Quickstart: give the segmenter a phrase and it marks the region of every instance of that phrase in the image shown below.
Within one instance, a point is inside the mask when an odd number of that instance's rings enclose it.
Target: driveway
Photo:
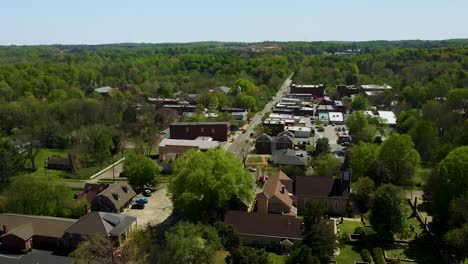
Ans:
[[[163,182],[152,195],[151,197],[147,197],[149,201],[145,206],[145,208],[140,210],[138,209],[128,209],[123,212],[123,214],[131,216],[137,217],[137,226],[144,227],[148,224],[156,225],[165,221],[172,213],[172,202],[169,197],[167,188],[168,184]],[[140,194],[135,197],[135,199],[144,197]]]

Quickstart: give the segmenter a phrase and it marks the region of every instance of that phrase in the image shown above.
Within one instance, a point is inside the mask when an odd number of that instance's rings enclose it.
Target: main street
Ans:
[[[254,132],[254,128],[262,122],[262,117],[273,108],[274,105],[281,100],[281,99],[287,92],[292,80],[293,73],[290,74],[276,94],[269,103],[266,104],[263,110],[257,113],[253,118],[251,122],[247,125],[245,133],[242,133],[236,137],[232,143],[225,145],[225,148],[230,151],[239,156],[241,156],[242,148],[246,143],[249,139],[250,134]]]

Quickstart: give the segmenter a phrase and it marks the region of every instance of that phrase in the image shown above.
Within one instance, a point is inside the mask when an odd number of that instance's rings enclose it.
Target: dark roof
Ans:
[[[115,183],[111,184],[104,190],[95,197],[102,196],[107,197],[114,204],[116,209],[120,209],[121,208],[130,200],[135,196],[136,196],[136,192],[126,183]]]
[[[296,176],[295,185],[295,195],[298,196],[304,195],[305,196],[328,197],[337,197],[341,196],[343,197],[347,197],[349,193],[348,192],[347,184],[342,182],[340,179],[336,179],[324,177],[302,176]]]
[[[225,216],[224,222],[233,226],[234,229],[237,233],[242,234],[272,237],[288,238],[291,239],[302,240],[302,220],[297,219],[293,216],[290,216],[278,214],[273,214],[251,213],[243,211],[228,211]]]
[[[294,137],[294,133],[291,132],[287,130],[280,132],[277,136],[277,138],[283,135],[284,135],[288,136],[292,138]]]
[[[272,160],[274,164],[287,165],[291,165],[306,166],[307,164],[307,153],[304,151],[297,151],[289,149],[284,149],[286,150],[277,150],[273,151],[271,159]],[[299,153],[302,153],[303,157],[298,157]]]
[[[278,136],[275,138],[275,142],[285,143],[285,142],[289,143],[293,143],[293,141],[291,137],[285,134],[281,134],[283,135]]]
[[[30,215],[12,214],[0,214],[0,225],[6,225],[9,231],[4,235],[14,235],[25,240],[26,240],[35,235],[47,237],[52,237],[59,238],[63,236],[65,230],[78,220],[72,219],[55,217],[43,216]]]
[[[132,223],[136,221],[136,217],[119,214],[110,213],[104,212],[91,212],[80,218],[77,222],[68,228],[65,232],[70,234],[91,235],[97,235],[97,234],[108,237],[111,236],[118,236],[124,232]]]
[[[84,199],[91,203],[97,195],[109,186],[109,184],[90,183],[86,183],[81,193],[78,197],[77,200]]]
[[[170,125],[173,126],[178,126],[195,125],[227,125],[229,128],[230,124],[229,122],[177,122]]]
[[[260,135],[260,136],[256,138],[256,142],[272,142],[273,140],[271,136],[270,138],[270,136],[266,134],[264,134]]]

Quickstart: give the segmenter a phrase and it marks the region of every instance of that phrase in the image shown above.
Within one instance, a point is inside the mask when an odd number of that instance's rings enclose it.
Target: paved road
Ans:
[[[263,117],[265,113],[269,112],[276,103],[280,101],[283,96],[287,94],[288,89],[292,81],[292,73],[285,81],[282,86],[277,93],[270,102],[265,105],[264,109],[256,114],[248,125],[246,129],[246,133],[242,133],[236,137],[232,143],[225,145],[225,148],[230,151],[239,156],[242,148],[246,143],[249,138],[250,134],[254,132],[254,128],[261,123]]]

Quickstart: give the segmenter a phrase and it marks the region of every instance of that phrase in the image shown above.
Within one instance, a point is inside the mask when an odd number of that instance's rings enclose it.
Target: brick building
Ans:
[[[170,139],[182,139],[193,140],[199,137],[210,137],[216,141],[227,141],[228,136],[229,132],[230,122],[178,122],[170,125]]]

